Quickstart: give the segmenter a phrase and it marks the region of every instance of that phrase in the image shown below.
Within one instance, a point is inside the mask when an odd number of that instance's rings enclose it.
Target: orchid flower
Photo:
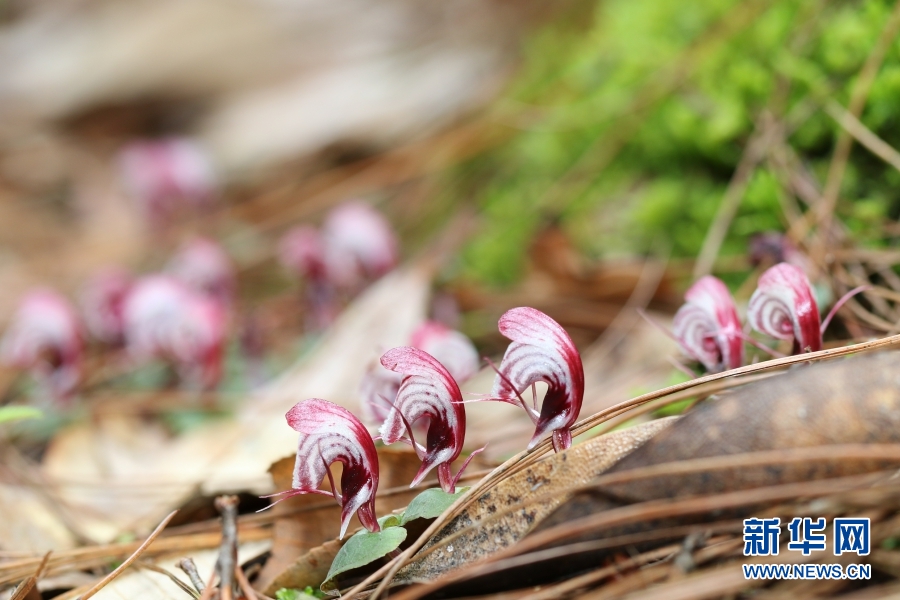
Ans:
[[[326,400],[312,398],[297,403],[286,414],[287,423],[300,434],[293,476],[292,489],[285,493],[285,497],[303,494],[319,494],[334,497],[342,507],[340,538],[345,534],[353,514],[357,513],[360,521],[365,528],[373,532],[380,531],[374,508],[375,496],[379,479],[379,462],[373,439],[359,420],[347,410]],[[337,491],[329,466],[335,462],[342,462],[341,491]],[[332,491],[319,490],[319,484],[327,477]]]
[[[410,339],[411,345],[424,351],[432,356],[440,362],[457,382],[462,383],[468,380],[478,372],[480,363],[477,351],[470,339],[464,334],[436,321],[426,321],[415,330]]]
[[[196,143],[184,138],[170,138],[161,140],[132,142],[119,155],[119,166],[124,185],[129,193],[139,204],[147,216],[157,223],[165,223],[184,205],[194,208],[203,208],[209,205],[215,195],[217,183],[212,164],[207,154]]]
[[[765,271],[759,279],[757,288],[751,297],[748,307],[748,319],[753,329],[777,339],[794,340],[794,353],[819,351],[822,346],[822,335],[818,308],[807,276],[799,267],[786,263],[780,263]]]
[[[183,380],[192,386],[210,389],[217,385],[221,377],[221,369],[227,324],[226,314],[218,302],[192,290],[174,278],[158,275],[141,278],[128,296],[123,309],[126,341],[129,353],[137,360],[160,358],[174,362]]]
[[[195,238],[183,246],[180,250],[170,261],[166,268],[166,272],[193,289],[214,298],[226,306],[230,305],[235,292],[235,276],[233,264],[223,248],[215,242],[204,238]]]
[[[40,289],[31,292],[23,298],[0,345],[0,360],[10,366],[31,370],[38,380],[47,384],[51,392],[59,398],[66,398],[71,394],[81,379],[81,370],[83,347],[81,328],[74,310],[67,299],[53,291]]]
[[[441,488],[448,493],[454,493],[456,484],[463,471],[478,451],[472,453],[454,477],[451,471],[451,464],[462,451],[465,437],[466,415],[459,387],[446,368],[432,356],[420,349],[411,347],[399,347],[386,352],[380,359],[385,368],[404,375],[392,409],[380,430],[382,440],[389,445],[404,438],[405,434],[423,463],[411,484],[411,488],[416,485],[436,466]],[[411,425],[421,418],[429,418],[425,447],[416,442]]]
[[[117,345],[124,341],[124,319],[123,310],[125,300],[133,284],[133,280],[130,274],[120,269],[108,269],[99,272],[89,279],[81,291],[80,298],[81,312],[87,329],[92,337],[106,344]]]
[[[685,294],[686,303],[676,313],[673,324],[674,336],[683,350],[691,357],[699,361],[710,372],[717,372],[726,369],[738,368],[743,365],[744,356],[742,328],[732,296],[723,282],[713,276],[703,276]]]
[[[291,229],[282,237],[279,243],[279,260],[288,271],[310,281],[320,281],[326,278],[325,252],[322,237],[318,230],[311,226],[301,225]]]
[[[365,280],[378,278],[388,272],[396,265],[398,258],[398,242],[390,225],[384,217],[364,202],[352,201],[335,208],[327,216],[322,227],[322,236],[324,244],[327,275],[330,282],[337,287],[353,289]]]
[[[436,359],[446,368],[455,381],[462,384],[478,372],[479,362],[477,351],[469,338],[464,334],[435,321],[426,321],[416,328],[410,338],[410,345],[426,352]],[[364,374],[360,387],[361,407],[364,422],[382,423],[387,417],[399,390],[402,378],[399,374],[385,368],[378,362]]]
[[[507,311],[499,320],[499,331],[512,341],[506,351],[499,368],[495,367],[497,374],[489,400],[497,400],[522,406],[536,425],[535,433],[527,448],[533,448],[546,433],[551,432],[554,449],[558,452],[571,446],[572,437],[570,429],[577,419],[581,409],[584,392],[584,374],[581,358],[570,337],[556,321],[542,312],[530,307],[519,307]],[[548,388],[539,413],[525,403],[522,393],[538,382],[546,382]]]

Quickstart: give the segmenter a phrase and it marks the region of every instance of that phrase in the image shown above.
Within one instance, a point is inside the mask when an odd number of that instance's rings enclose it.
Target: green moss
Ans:
[[[597,0],[589,19],[570,19],[546,26],[527,40],[522,68],[492,111],[497,128],[516,127],[506,141],[445,175],[449,201],[474,202],[482,214],[481,227],[458,264],[458,274],[496,285],[510,284],[522,275],[525,252],[534,232],[548,219],[557,219],[591,255],[648,252],[660,239],[670,241],[675,257],[696,255],[763,108],[780,115],[803,114],[787,141],[819,182],[825,179],[838,126],[816,106],[827,98],[846,105],[856,76],[883,27],[892,4],[879,0],[831,4],[794,0],[764,4],[731,0],[700,0],[688,4],[658,0]],[[838,213],[864,244],[879,244],[878,219],[900,215],[899,173],[857,147],[847,170]],[[743,254],[749,237],[759,231],[784,228],[780,200],[787,193],[765,165],[751,178],[721,254]],[[874,84],[862,120],[887,142],[900,147],[900,44],[894,43]],[[763,6],[752,20],[739,22],[747,6]],[[734,35],[721,35],[728,26]]]

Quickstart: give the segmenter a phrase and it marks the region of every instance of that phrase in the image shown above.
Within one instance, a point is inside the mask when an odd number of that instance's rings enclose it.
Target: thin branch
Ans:
[[[896,169],[900,171],[900,153],[869,129],[856,117],[833,100],[829,100],[825,106],[825,111],[849,134],[864,147]]]
[[[102,589],[118,576],[133,563],[162,532],[166,526],[174,517],[178,512],[176,509],[169,514],[137,549],[134,553],[125,560],[122,564],[83,594],[79,600],[86,600],[94,595]]]
[[[187,557],[180,560],[177,565],[182,571],[186,573],[198,594],[202,594],[205,587],[201,577],[200,576],[195,563],[192,558]]]
[[[237,556],[237,531],[236,520],[239,501],[237,496],[230,495],[216,497],[215,506],[222,516],[222,538],[219,555],[217,562],[217,569],[219,576],[220,600],[232,600],[233,596],[234,572]]]

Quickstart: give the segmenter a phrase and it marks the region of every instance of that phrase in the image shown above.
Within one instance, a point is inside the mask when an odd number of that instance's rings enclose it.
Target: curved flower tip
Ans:
[[[416,486],[432,468],[437,467],[439,481],[443,490],[451,494],[468,460],[456,475],[452,475],[450,465],[462,451],[465,437],[466,413],[458,385],[445,367],[425,351],[412,347],[399,347],[386,352],[381,358],[381,364],[387,369],[404,375],[392,409],[380,429],[381,436],[385,443],[390,444],[403,439],[405,434],[422,461],[422,466],[410,485]],[[425,447],[415,442],[412,425],[422,417],[429,419]]]
[[[354,287],[366,279],[374,279],[383,275],[395,267],[398,260],[398,241],[388,221],[382,215],[367,204],[360,201],[351,201],[335,208],[326,218],[322,228],[322,235],[325,246],[325,259],[329,280],[335,285],[342,287]]]
[[[426,321],[413,332],[410,341],[411,345],[424,351],[439,361],[457,382],[463,382],[469,379],[477,373],[479,368],[479,357],[475,346],[465,334],[452,329],[437,321]]]
[[[194,142],[184,138],[169,138],[160,140],[132,142],[119,155],[119,166],[124,185],[150,219],[158,223],[169,221],[185,204],[193,208],[207,207],[216,194],[217,181],[212,164],[207,154]]]
[[[189,386],[213,389],[221,379],[221,370],[227,327],[227,317],[220,303],[189,288],[174,278],[156,275],[143,278],[136,283],[126,299],[123,310],[126,342],[129,353],[137,360],[159,358],[174,362],[182,379]]]
[[[27,294],[22,300],[0,345],[0,359],[7,365],[30,370],[38,379],[47,383],[51,392],[59,398],[66,398],[73,392],[81,378],[81,367],[83,347],[81,328],[74,310],[66,298],[50,290],[36,290]]]
[[[291,274],[315,281],[324,280],[326,276],[325,253],[324,244],[321,234],[313,227],[306,225],[302,225],[290,229],[281,239],[279,243],[279,259],[282,264]]]
[[[374,501],[379,479],[379,469],[378,458],[373,439],[359,420],[346,409],[325,400],[314,398],[299,402],[286,413],[287,423],[300,434],[293,478],[291,495],[308,493],[332,495],[342,507],[340,538],[343,538],[353,514],[357,513],[361,524],[372,532],[380,530],[375,514]],[[336,490],[329,467],[335,461],[343,464],[340,493]],[[331,493],[319,489],[319,485],[326,477],[330,481]]]
[[[554,449],[559,452],[571,446],[571,428],[576,421],[580,412],[584,394],[584,373],[581,358],[569,335],[555,320],[538,310],[528,307],[520,307],[509,310],[499,320],[499,330],[504,336],[512,340],[499,367],[491,394],[492,399],[521,405],[530,415],[536,424],[535,434],[527,447],[533,448],[546,433],[552,432]],[[525,403],[522,394],[537,382],[545,382],[548,386],[539,414]]]
[[[711,276],[703,276],[685,294],[686,303],[676,313],[673,325],[674,334],[684,352],[704,365],[709,372],[716,372],[726,369],[738,368],[743,365],[744,355],[742,329],[733,299],[723,281]]]
[[[189,287],[221,302],[226,306],[230,305],[235,289],[235,275],[232,262],[222,247],[216,242],[203,238],[195,238],[184,245],[167,265],[165,271]]]
[[[777,339],[794,340],[794,353],[819,351],[822,346],[819,311],[806,275],[799,267],[786,263],[781,263],[770,268],[760,276],[757,288],[750,300],[748,308],[748,319],[753,329]]]
[[[81,312],[87,329],[93,338],[107,344],[121,344],[124,339],[124,319],[123,310],[125,300],[133,284],[133,280],[130,274],[120,269],[108,269],[99,272],[90,278],[81,290],[80,297]]]

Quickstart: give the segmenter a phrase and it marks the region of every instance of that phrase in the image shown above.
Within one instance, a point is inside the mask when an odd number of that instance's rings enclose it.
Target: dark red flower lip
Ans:
[[[796,266],[786,263],[779,263],[769,269],[760,276],[757,289],[752,296],[748,308],[748,319],[753,329],[777,339],[789,340],[794,339],[798,352],[814,352],[822,349],[822,337],[819,310],[808,279],[803,271]]]
[[[334,496],[342,507],[340,538],[343,538],[353,514],[357,514],[363,526],[372,531],[378,531],[380,527],[375,516],[374,501],[379,479],[378,455],[372,438],[363,425],[352,413],[333,403],[320,399],[312,398],[297,403],[286,415],[287,423],[301,434],[299,441],[293,476],[292,489],[287,495],[311,493]],[[343,464],[340,493],[335,487],[329,467],[335,461]],[[331,483],[331,492],[320,490],[319,485],[326,477]]]
[[[674,335],[682,348],[689,356],[701,362],[708,371],[713,372],[741,367],[744,360],[742,326],[732,297],[723,281],[711,276],[703,276],[685,294],[686,303],[676,313],[673,324]]]
[[[535,423],[536,429],[528,448],[533,448],[545,434],[552,432],[554,448],[558,451],[568,448],[572,441],[570,429],[576,422],[581,409],[584,393],[584,373],[581,358],[569,335],[556,321],[539,310],[529,307],[519,307],[507,311],[499,320],[499,331],[511,341],[497,370],[497,376],[489,399],[503,401],[522,406]],[[546,382],[548,389],[539,412],[525,403],[522,394],[537,382]]]
[[[457,481],[474,454],[470,456],[455,477],[451,474],[450,465],[461,453],[465,439],[466,413],[458,385],[445,367],[427,352],[413,347],[399,347],[388,351],[382,356],[381,362],[384,367],[404,376],[392,408],[380,429],[382,440],[388,444],[403,440],[405,434],[422,461],[422,466],[410,485],[417,485],[436,466],[442,490],[453,493]],[[429,420],[426,444],[422,446],[415,441],[412,425],[422,417]]]

